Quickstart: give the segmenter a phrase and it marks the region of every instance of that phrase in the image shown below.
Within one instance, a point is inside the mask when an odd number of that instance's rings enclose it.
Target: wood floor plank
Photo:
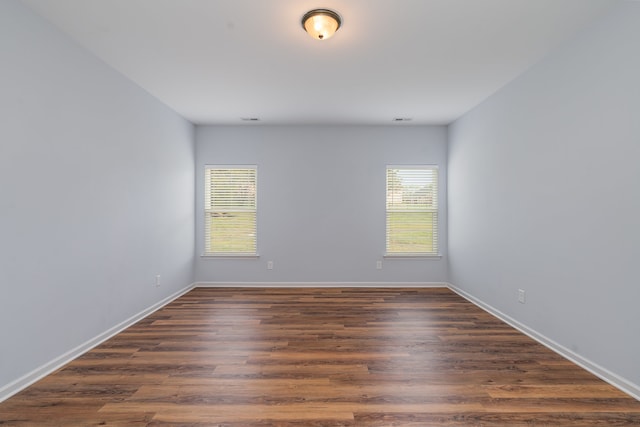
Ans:
[[[305,427],[324,426],[627,426],[640,425],[640,403],[444,288],[196,288],[46,378],[0,404],[0,425],[5,426],[257,426]]]

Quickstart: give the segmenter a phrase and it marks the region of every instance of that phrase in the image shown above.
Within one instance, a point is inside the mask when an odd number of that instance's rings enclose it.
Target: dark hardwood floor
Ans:
[[[640,403],[554,353],[446,289],[330,288],[267,289],[197,288],[0,405],[0,426],[83,426],[106,425],[139,426],[624,426],[640,426]]]

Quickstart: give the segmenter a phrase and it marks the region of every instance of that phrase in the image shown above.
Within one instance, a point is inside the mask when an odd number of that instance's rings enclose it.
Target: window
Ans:
[[[388,166],[386,170],[386,256],[438,256],[438,170],[437,166]]]
[[[207,166],[205,170],[205,255],[224,256],[257,256],[257,241],[256,237],[257,225],[257,166]]]

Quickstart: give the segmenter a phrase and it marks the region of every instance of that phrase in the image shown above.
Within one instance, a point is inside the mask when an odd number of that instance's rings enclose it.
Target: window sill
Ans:
[[[437,260],[442,259],[442,255],[439,254],[435,255],[413,254],[385,254],[384,253],[383,258],[388,259],[432,259]]]
[[[259,258],[259,254],[201,254],[200,257],[204,259],[255,259]]]

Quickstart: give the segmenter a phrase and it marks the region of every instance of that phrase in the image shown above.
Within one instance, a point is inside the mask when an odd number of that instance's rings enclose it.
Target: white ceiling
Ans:
[[[80,44],[193,123],[202,124],[241,124],[241,118],[258,117],[263,124],[390,124],[395,117],[412,118],[411,124],[446,124],[461,116],[528,68],[550,51],[607,10],[615,0],[22,0],[31,8],[67,33]],[[305,11],[319,7],[335,9],[343,18],[343,26],[332,39],[322,41],[314,40],[303,31],[300,20]]]

